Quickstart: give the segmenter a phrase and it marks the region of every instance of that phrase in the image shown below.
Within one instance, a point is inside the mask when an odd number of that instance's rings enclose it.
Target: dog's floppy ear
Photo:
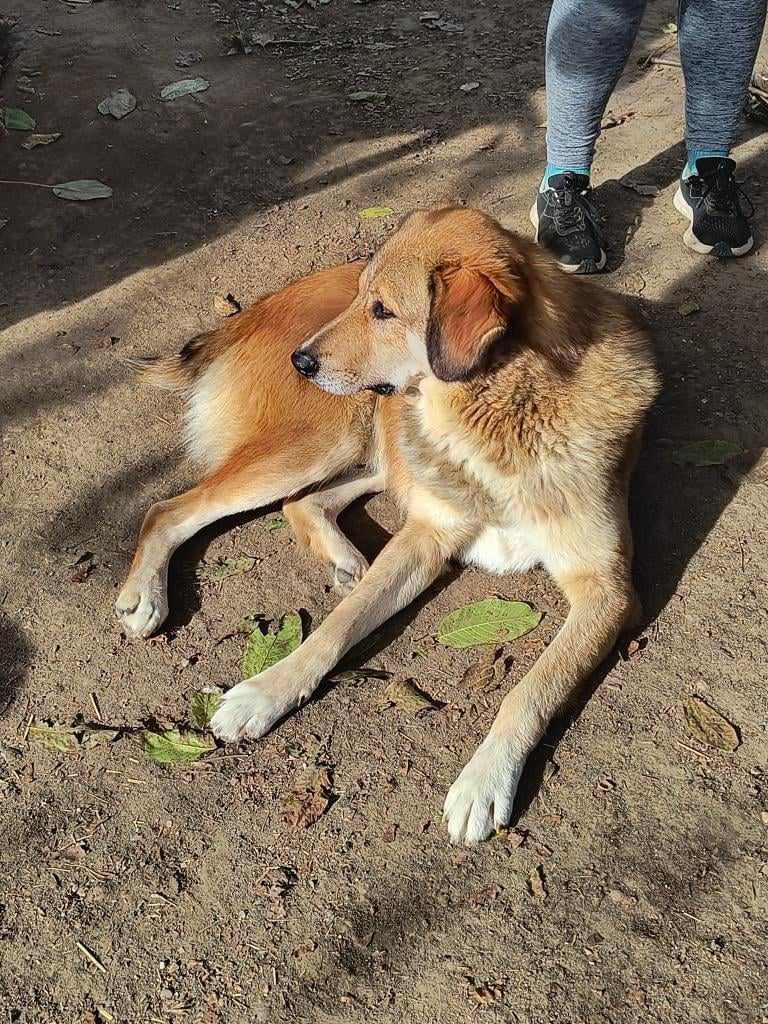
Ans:
[[[444,381],[457,381],[467,379],[480,365],[494,342],[507,333],[514,307],[523,294],[522,280],[499,260],[497,265],[480,268],[457,266],[441,266],[432,275],[432,299],[426,337],[429,362],[435,376]]]

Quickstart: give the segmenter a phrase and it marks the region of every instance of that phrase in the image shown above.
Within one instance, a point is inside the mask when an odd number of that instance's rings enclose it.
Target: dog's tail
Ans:
[[[154,356],[130,358],[125,359],[126,364],[138,373],[141,383],[173,392],[188,392],[200,374],[227,345],[221,330],[201,334],[192,339],[176,354],[163,357]]]

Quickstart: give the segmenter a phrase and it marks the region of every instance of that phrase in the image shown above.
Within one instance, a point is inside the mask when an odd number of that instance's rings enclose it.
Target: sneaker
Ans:
[[[535,240],[549,250],[555,257],[560,267],[568,273],[587,274],[602,270],[606,263],[606,254],[603,248],[598,226],[599,215],[589,199],[590,188],[588,176],[568,173],[550,176],[545,190],[539,192],[530,212],[530,219],[536,229]]]
[[[734,176],[735,162],[727,157],[699,158],[696,164],[696,174],[681,180],[674,198],[674,206],[690,223],[683,237],[686,246],[696,252],[706,254],[713,253],[721,258],[736,257],[745,254],[754,246],[750,222],[754,209],[749,199],[738,185]],[[750,207],[745,211],[742,200]]]

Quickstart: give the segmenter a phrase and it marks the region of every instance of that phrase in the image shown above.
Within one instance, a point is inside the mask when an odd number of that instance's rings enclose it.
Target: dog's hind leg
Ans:
[[[116,603],[116,612],[127,635],[146,638],[158,629],[168,613],[167,578],[171,556],[178,547],[201,529],[224,517],[271,504],[346,471],[361,455],[357,440],[316,439],[301,446],[296,444],[295,434],[283,436],[274,431],[271,436],[237,451],[214,472],[190,490],[178,496],[153,505],[146,514],[129,574]]]
[[[347,506],[360,497],[382,491],[385,486],[384,473],[371,474],[362,469],[300,498],[285,501],[283,510],[299,541],[310,548],[322,560],[330,563],[335,589],[342,594],[348,593],[361,579],[368,567],[368,563],[362,554],[341,531],[337,523],[337,517]]]

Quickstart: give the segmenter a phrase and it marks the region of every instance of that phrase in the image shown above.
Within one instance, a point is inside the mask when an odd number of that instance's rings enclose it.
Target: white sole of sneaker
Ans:
[[[689,225],[683,236],[683,241],[687,248],[699,254],[711,254],[715,246],[704,244],[696,237],[693,231],[693,210],[686,201],[679,186],[672,201],[677,211],[688,220]],[[744,255],[752,249],[754,241],[751,236],[746,243],[740,247],[730,248],[731,256],[736,257]]]
[[[535,235],[534,239],[537,244],[539,243],[539,219],[538,215],[537,202],[535,200],[529,214],[530,220],[535,229]],[[565,272],[571,274],[583,273],[584,263],[576,265],[564,264],[558,262],[558,266]],[[601,253],[600,260],[595,264],[594,271],[600,271],[604,269],[607,261],[607,255],[601,248]]]

